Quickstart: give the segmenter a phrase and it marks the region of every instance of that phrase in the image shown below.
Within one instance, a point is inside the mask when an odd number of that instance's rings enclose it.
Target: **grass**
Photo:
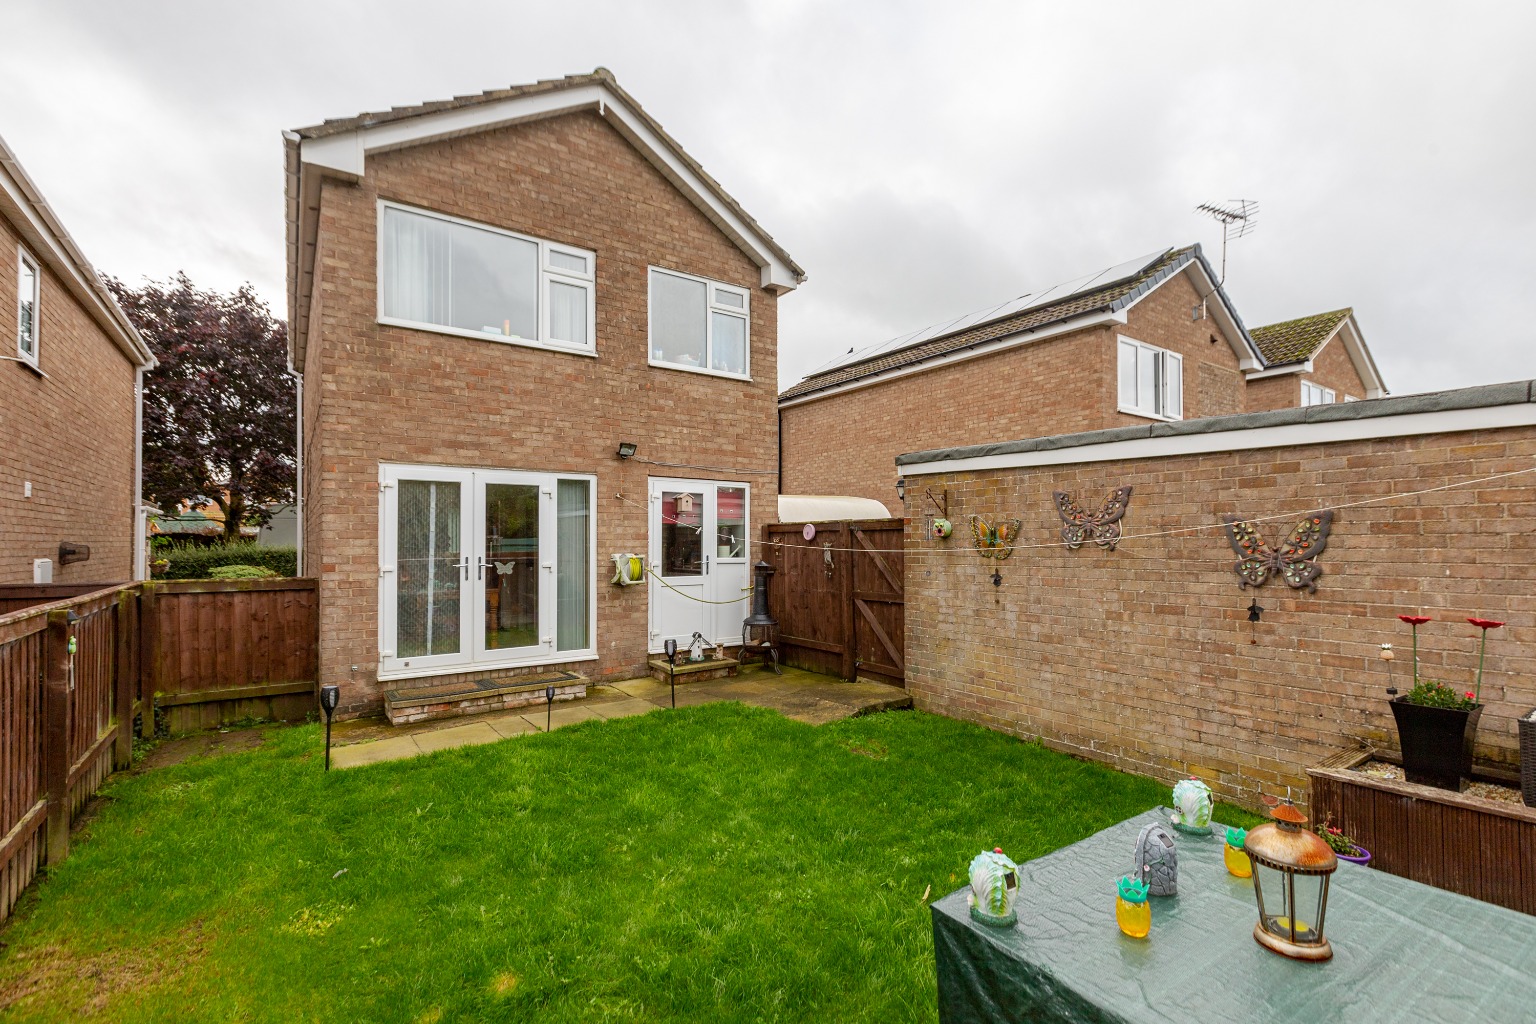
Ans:
[[[340,1021],[359,1022],[548,1021],[932,1021],[937,1014],[928,899],[959,888],[973,853],[999,845],[1018,861],[1037,857],[1169,799],[1166,787],[939,716],[894,712],[813,728],[758,708],[720,703],[562,729],[554,733],[323,775],[319,726],[272,729],[263,748],[115,779],[64,865],[49,875],[0,937],[0,1014],[13,1021]],[[1257,819],[1225,807],[1217,816],[1241,825]]]

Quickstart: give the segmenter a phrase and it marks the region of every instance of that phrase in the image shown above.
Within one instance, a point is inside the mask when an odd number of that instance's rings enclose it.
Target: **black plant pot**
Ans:
[[[1390,700],[1399,735],[1405,778],[1410,782],[1460,792],[1463,778],[1470,776],[1473,744],[1483,706],[1479,705],[1470,711],[1425,706],[1409,703],[1403,695]]]
[[[1521,775],[1523,800],[1526,806],[1536,807],[1536,711],[1532,711],[1518,720],[1521,761]]]

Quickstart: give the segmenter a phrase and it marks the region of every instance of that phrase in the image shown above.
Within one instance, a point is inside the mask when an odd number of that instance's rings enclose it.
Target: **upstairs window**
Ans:
[[[654,267],[650,268],[649,339],[651,364],[746,379],[749,375],[749,294],[745,289]]]
[[[594,348],[595,253],[390,203],[381,203],[379,277],[379,319],[384,323],[526,345],[590,351]]]
[[[18,327],[17,334],[18,354],[21,359],[34,365],[38,362],[38,334],[40,302],[40,274],[37,262],[24,250],[19,250],[18,297]]]
[[[1182,357],[1178,354],[1123,337],[1118,340],[1118,404],[1121,412],[1161,419],[1182,419]]]
[[[1334,390],[1303,380],[1301,384],[1301,403],[1302,407],[1316,405],[1333,404],[1337,398]]]

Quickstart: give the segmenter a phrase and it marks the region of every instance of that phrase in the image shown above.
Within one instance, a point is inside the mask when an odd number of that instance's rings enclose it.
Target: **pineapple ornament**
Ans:
[[[1230,874],[1239,878],[1250,878],[1252,874],[1252,864],[1243,847],[1247,834],[1245,829],[1228,827],[1223,852],[1225,865]]]
[[[1118,880],[1115,913],[1117,925],[1123,933],[1132,938],[1141,939],[1146,937],[1150,931],[1151,915],[1146,883],[1130,876]]]

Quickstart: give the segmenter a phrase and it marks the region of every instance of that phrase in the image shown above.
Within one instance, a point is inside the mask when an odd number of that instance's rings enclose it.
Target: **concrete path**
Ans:
[[[847,682],[787,667],[781,677],[754,665],[733,678],[679,684],[676,689],[677,707],[732,700],[778,711],[793,719],[815,725],[871,712],[910,707],[912,702],[903,688],[870,681]],[[332,766],[345,768],[407,758],[442,749],[488,743],[546,729],[546,707],[540,704],[515,710],[394,727],[382,719],[367,719],[337,723],[333,730]],[[549,728],[595,719],[609,719],[644,714],[671,707],[672,693],[668,684],[647,678],[590,686],[586,699],[555,703]]]

